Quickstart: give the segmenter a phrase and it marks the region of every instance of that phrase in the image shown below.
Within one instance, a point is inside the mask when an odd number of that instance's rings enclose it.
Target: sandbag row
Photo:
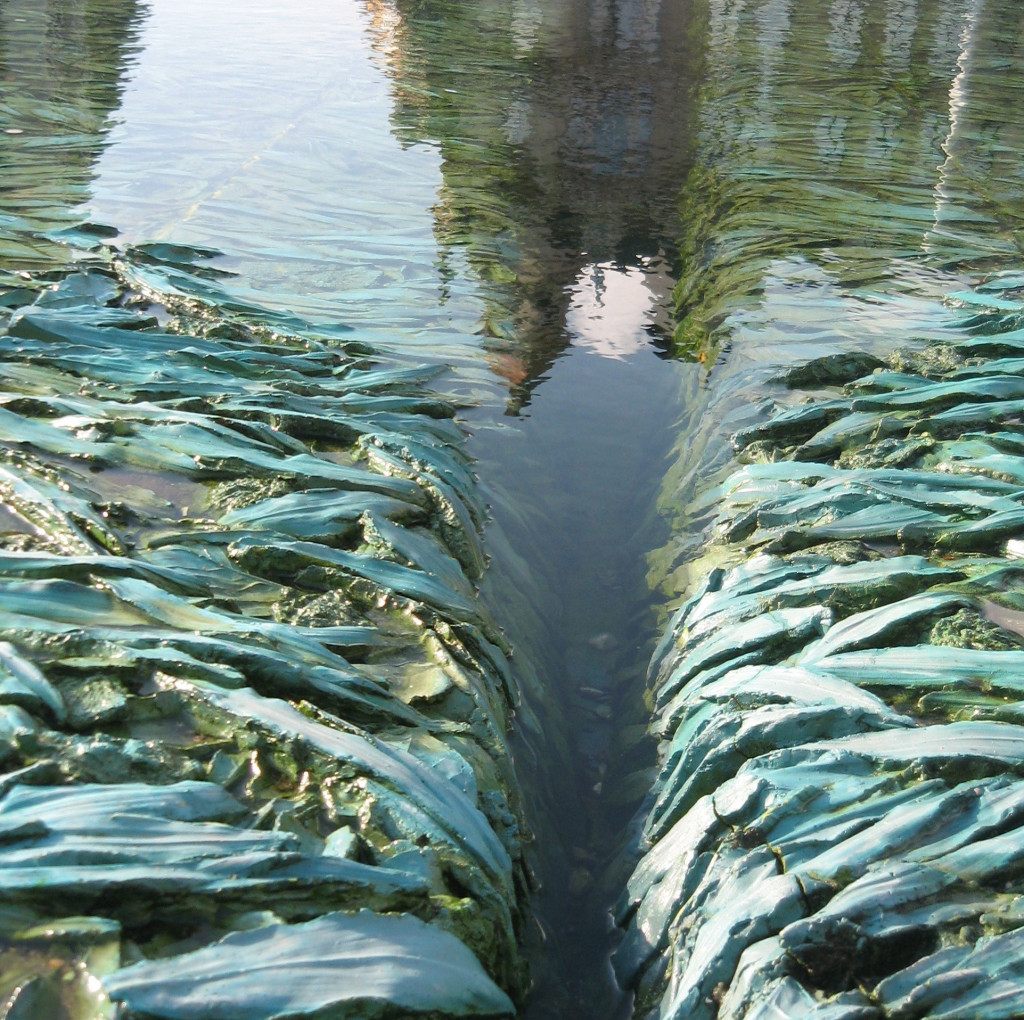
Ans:
[[[614,962],[620,981],[635,991],[637,1017],[750,1018],[1005,1017],[1020,1012],[1024,978],[1019,967],[1022,726],[1020,695],[1024,625],[1019,547],[1022,519],[1019,345],[1024,318],[1019,235],[1024,187],[1019,160],[1021,121],[1004,97],[1020,83],[1019,28],[1009,29],[1003,1],[933,5],[708,1],[709,48],[701,94],[701,151],[682,199],[686,221],[675,350],[707,365],[706,398],[681,426],[676,459],[662,494],[675,537],[651,558],[652,579],[684,604],[666,625],[649,676],[661,767],[642,817],[641,857],[615,912],[625,933]]]
[[[343,328],[321,328],[229,301],[203,250],[156,244],[122,252],[98,247],[71,272],[29,275],[0,298],[0,435],[0,931],[6,1016],[95,1017],[508,1016],[528,983],[517,945],[527,879],[519,798],[504,739],[517,693],[500,633],[476,602],[474,582],[485,565],[479,534],[484,516],[451,407],[428,390],[432,372],[372,353]]]
[[[1024,518],[1021,451],[1010,391],[1020,383],[1012,364],[1024,320],[1021,277],[1005,272],[974,292],[953,295],[949,341],[917,359],[900,354],[902,371],[880,368],[842,387],[831,382],[838,355],[807,364],[789,377],[794,389],[763,422],[736,433],[733,444],[742,465],[705,501],[713,516],[701,582],[671,622],[650,671],[662,764],[644,824],[648,850],[630,879],[616,913],[627,932],[614,960],[620,981],[638,991],[637,1015],[680,1018],[856,1018],[1009,1016],[1024,1008],[1024,972],[1020,960],[1024,817],[1024,571],[1018,563]]]

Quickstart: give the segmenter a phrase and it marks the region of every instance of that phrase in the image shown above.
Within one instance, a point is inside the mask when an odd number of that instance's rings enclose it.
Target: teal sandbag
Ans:
[[[473,954],[454,937],[409,915],[383,916],[362,912],[355,914],[332,913],[301,925],[277,925],[228,935],[215,944],[166,960],[149,961],[118,971],[102,980],[111,999],[124,1004],[127,1018],[142,1017],[160,1020],[300,1020],[390,1018],[409,1016],[512,1017],[516,1011],[511,1001],[486,975]]]

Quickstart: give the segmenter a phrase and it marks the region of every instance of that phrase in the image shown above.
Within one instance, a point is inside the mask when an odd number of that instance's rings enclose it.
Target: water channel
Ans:
[[[634,819],[653,782],[656,748],[646,733],[645,673],[667,606],[683,585],[667,581],[686,554],[688,487],[678,481],[695,462],[711,478],[729,415],[749,413],[751,385],[733,396],[736,380],[764,382],[784,364],[813,357],[835,340],[821,309],[880,353],[893,342],[893,301],[925,318],[965,272],[942,254],[957,225],[944,222],[944,195],[956,193],[956,87],[967,66],[961,40],[977,10],[953,3],[926,34],[913,4],[834,3],[822,22],[838,71],[870,77],[872,59],[893,79],[878,95],[837,85],[838,108],[787,149],[783,68],[799,76],[798,53],[785,54],[786,31],[800,15],[787,1],[758,5],[756,43],[736,44],[736,26],[745,6],[682,0],[480,0],[309,0],[90,2],[0,0],[0,72],[17,86],[5,92],[3,268],[52,268],[67,256],[41,239],[85,220],[107,226],[114,245],[160,242],[210,248],[224,291],[241,301],[337,327],[404,361],[446,366],[437,388],[454,397],[488,516],[480,596],[505,631],[525,698],[516,715],[512,748],[535,834],[530,853],[536,920],[525,937],[534,985],[524,1016],[618,1019],[631,1011],[607,964],[615,941],[609,911],[633,863]],[[879,230],[877,265],[835,229],[819,195],[799,195],[806,223],[750,256],[742,228],[731,241],[743,255],[730,292],[751,300],[730,327],[733,347],[674,333],[681,244],[703,221],[678,198],[703,146],[705,198],[734,170],[743,187],[786,190],[803,171],[803,157],[850,179],[871,220],[879,207],[867,169],[886,165],[900,211]],[[691,275],[686,306],[714,332],[736,309]],[[981,235],[975,263],[996,257],[1007,233],[996,214]],[[729,91],[734,59],[760,90],[747,107]],[[923,170],[944,130],[950,166]],[[704,262],[728,276],[730,253],[706,251]],[[717,121],[701,122],[699,98],[720,103]],[[810,237],[825,253],[814,266],[802,258]],[[918,246],[932,259],[922,267],[905,254]],[[670,539],[682,547],[666,567],[663,551]],[[678,515],[671,537],[665,507]]]
[[[240,294],[263,305],[353,325],[372,343],[455,365],[450,387],[475,403],[462,413],[482,490],[492,510],[485,597],[549,695],[536,731],[521,736],[524,784],[548,788],[533,810],[552,824],[537,825],[541,937],[534,966],[536,1016],[599,1015],[620,1000],[605,960],[610,950],[611,865],[649,778],[654,749],[643,739],[643,673],[655,637],[643,556],[664,539],[654,507],[690,367],[659,356],[670,333],[677,190],[690,158],[689,103],[695,80],[688,11],[638,1],[458,5],[312,2],[291,6],[282,24],[278,4],[154,4],[140,26],[139,51],[91,186],[88,217],[118,226],[125,241],[168,240],[221,249]]]
[[[543,704],[525,705],[515,741],[524,785],[533,790],[538,917],[531,1016],[614,1015],[626,1007],[606,962],[612,944],[608,911],[626,862],[612,868],[650,779],[654,748],[644,737],[643,679],[657,625],[645,576],[645,554],[666,538],[654,507],[685,393],[692,389],[699,367],[666,360],[679,229],[676,196],[692,155],[691,115],[697,63],[696,32],[688,6],[624,0],[452,4],[303,0],[284,11],[274,0],[245,4],[157,1],[147,5],[86,4],[77,24],[62,5],[2,4],[7,57],[16,75],[34,78],[18,41],[45,37],[54,106],[75,90],[73,50],[86,38],[109,93],[95,113],[93,160],[76,167],[58,153],[17,152],[51,187],[53,225],[82,218],[116,228],[115,243],[174,242],[216,249],[229,293],[259,305],[350,327],[376,347],[452,368],[441,389],[464,399],[461,417],[491,517],[483,594],[518,653],[512,662],[545,691]],[[99,53],[97,19],[124,7],[123,17]]]

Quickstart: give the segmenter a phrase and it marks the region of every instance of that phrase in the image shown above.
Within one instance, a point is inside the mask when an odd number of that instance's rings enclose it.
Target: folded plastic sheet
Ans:
[[[226,300],[200,251],[151,246],[128,254],[97,248],[76,271],[6,304],[0,349],[5,368],[0,404],[0,764],[2,981],[16,1008],[65,1016],[301,1016],[510,1015],[526,984],[517,946],[524,876],[517,790],[504,741],[511,707],[518,701],[500,634],[475,600],[484,512],[449,404],[427,389],[437,372],[371,355],[345,331],[320,330]],[[87,934],[61,936],[72,914],[90,919]]]
[[[282,918],[304,918],[328,908],[394,910],[421,909],[429,893],[421,876],[373,867],[336,856],[304,854],[299,834],[241,829],[227,822],[206,820],[209,814],[239,823],[245,810],[214,784],[184,782],[157,789],[130,784],[57,787],[16,787],[4,797],[2,814],[5,837],[0,888],[5,903],[45,911],[57,900],[75,904],[86,913],[105,913],[114,902],[120,923],[138,926],[159,918],[164,925],[185,924],[248,911],[247,900],[274,904],[274,912]],[[222,793],[228,804],[216,803]]]
[[[613,960],[620,982],[636,992],[635,1015],[664,1018],[881,1020],[890,1017],[1006,1017],[1019,1012],[1020,846],[1024,845],[1024,708],[1020,693],[1024,576],[1017,564],[1023,517],[1020,225],[1024,214],[1020,119],[1005,98],[1021,82],[1019,62],[1007,57],[1003,5],[831,5],[770,2],[710,5],[699,155],[682,199],[687,224],[675,351],[709,365],[705,402],[686,423],[663,491],[678,536],[652,560],[652,577],[684,601],[665,628],[649,672],[661,766],[643,815],[642,855],[616,907],[624,938]],[[914,68],[912,113],[889,89]]]
[[[388,916],[366,912],[353,915],[333,913],[307,923],[288,926],[278,925],[227,935],[219,943],[185,954],[176,961],[150,961],[124,969],[106,983],[112,994],[126,1003],[130,1014],[172,1020],[235,1020],[239,1018],[365,1017],[436,1016],[498,1017],[512,1014],[514,1004],[485,977],[475,957],[457,939],[408,915]]]
[[[861,415],[862,393],[878,391],[876,372],[821,395],[831,412],[823,419],[802,411],[801,418],[843,436],[842,447],[793,440],[788,405],[736,438],[738,454],[751,460],[705,498],[712,507],[707,560],[738,564],[710,569],[672,621],[651,666],[662,765],[646,815],[647,851],[617,906],[625,937],[614,959],[619,980],[637,990],[639,1011],[662,1017],[762,1017],[1011,1016],[1020,989],[1019,973],[998,954],[1019,929],[1024,819],[1024,707],[1021,696],[1024,576],[1013,559],[1024,492],[966,454],[951,471],[948,446],[922,445],[902,468],[884,465],[895,429],[841,432],[843,420]],[[901,409],[900,429],[927,436],[931,388],[950,414],[977,401],[952,366],[945,373],[905,374],[883,394],[919,393],[913,409]],[[997,335],[1012,324],[996,308],[971,319],[973,335]],[[996,417],[973,437],[998,436],[1005,425]],[[963,321],[950,324],[952,362]]]

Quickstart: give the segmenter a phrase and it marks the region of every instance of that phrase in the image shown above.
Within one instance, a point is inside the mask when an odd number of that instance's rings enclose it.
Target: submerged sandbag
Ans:
[[[1019,229],[1024,213],[1020,116],[1006,111],[1006,88],[1021,80],[1019,61],[1004,58],[1006,5],[944,4],[924,13],[884,6],[782,3],[708,4],[713,35],[701,116],[706,144],[683,197],[689,219],[675,348],[710,365],[706,403],[679,438],[679,463],[666,480],[663,510],[675,518],[676,536],[652,561],[652,577],[683,602],[667,625],[648,672],[661,767],[641,817],[640,857],[615,910],[624,935],[613,961],[620,982],[635,992],[635,1016],[683,1019],[1002,1017],[1016,1015],[1023,985],[1015,954],[1023,917],[1024,775],[1024,574],[1016,563],[1024,516],[1019,347],[1022,304]],[[899,68],[914,68],[914,115],[894,107],[886,85]]]
[[[169,961],[151,961],[126,968],[105,982],[111,996],[127,1005],[126,1016],[156,1017],[165,1020],[234,1020],[241,1017],[263,1020],[324,1016],[341,1017],[436,1016],[495,1017],[512,1015],[515,1006],[484,974],[477,959],[457,939],[408,915],[379,915],[364,911],[354,915],[333,913],[306,923],[289,926],[274,925],[225,936],[220,942]]]
[[[1009,553],[1018,528],[997,523],[1020,514],[1021,493],[966,455],[949,471],[949,447],[927,447],[903,468],[883,466],[888,437],[854,431],[838,453],[821,445],[815,459],[774,424],[785,412],[759,426],[758,456],[718,488],[707,559],[738,563],[711,571],[674,618],[651,668],[663,762],[644,821],[648,849],[617,908],[626,936],[614,959],[619,980],[637,990],[640,1012],[664,1017],[883,1016],[882,997],[913,1016],[999,1016],[1019,979],[982,948],[1018,929],[1024,834],[1024,704],[1022,697],[1024,576]],[[988,969],[939,985],[940,959],[954,950],[966,958],[992,961]],[[869,375],[828,400],[852,418],[875,381]],[[958,393],[945,379],[920,376],[904,385]],[[1007,325],[992,312],[972,328],[995,336]],[[785,472],[787,456],[816,467]],[[906,417],[908,433],[928,423]],[[904,518],[903,507],[928,516]]]
[[[176,246],[119,252],[99,246],[74,270],[6,304],[0,338],[2,463],[0,467],[0,831],[0,981],[14,1015],[176,1017],[511,1016],[528,983],[518,949],[529,877],[522,853],[526,831],[506,743],[511,711],[519,700],[501,633],[476,600],[484,514],[450,405],[426,388],[437,372],[372,354],[348,335],[231,302],[201,270],[211,253]]]

